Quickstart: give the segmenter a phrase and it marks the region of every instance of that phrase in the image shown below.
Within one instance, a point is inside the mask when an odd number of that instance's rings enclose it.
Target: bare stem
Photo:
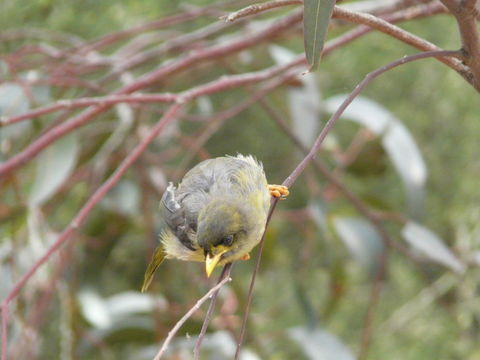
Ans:
[[[216,293],[223,285],[232,279],[228,276],[224,277],[219,283],[209,290],[203,297],[198,300],[195,304],[176,324],[169,332],[168,335],[159,351],[154,358],[154,360],[159,360],[164,354],[168,346],[175,335],[181,327],[201,306],[201,305]]]
[[[372,28],[382,32],[399,40],[421,51],[437,51],[441,50],[440,48],[430,42],[392,24],[387,21],[373,15],[350,11],[336,5],[333,13],[333,17],[347,20],[354,23],[366,25]],[[470,83],[472,84],[470,71],[459,59],[463,59],[463,55],[461,52],[457,52],[447,57],[438,58],[439,60],[450,67],[455,70],[461,75]]]
[[[1,335],[2,343],[1,356],[1,360],[7,360],[7,356],[8,346],[7,342],[8,340],[8,319],[9,315],[8,313],[9,309],[7,303],[4,302],[0,305],[2,317],[1,321],[2,327],[1,325],[2,331],[2,337]]]
[[[249,288],[247,297],[247,301],[243,317],[242,325],[238,341],[234,359],[238,360],[240,356],[240,353],[246,331],[246,327],[250,311],[252,299],[253,299],[253,291],[257,274],[259,270],[261,261],[261,257],[263,252],[265,240],[265,233],[270,221],[276,206],[279,200],[273,197],[271,204],[268,215],[264,233],[263,234],[260,242],[254,270],[252,276]]]
[[[111,105],[121,103],[158,103],[175,102],[178,96],[174,94],[166,93],[162,94],[143,94],[121,95],[117,95],[101,97],[85,98],[81,98],[73,100],[61,100],[54,104],[38,108],[34,110],[18,115],[7,118],[5,117],[0,117],[0,127],[6,126],[29,119],[49,114],[50,113],[62,110],[71,110],[91,106]]]
[[[373,325],[372,326],[375,310],[379,302],[383,279],[385,274],[388,254],[388,248],[385,248],[384,252],[381,253],[378,258],[378,262],[376,271],[370,293],[369,303],[365,317],[358,360],[365,360],[367,359],[371,341]]]
[[[197,339],[196,343],[194,347],[194,360],[198,360],[200,357],[200,349],[213,313],[215,307],[217,296],[218,298],[219,289],[212,294],[210,304],[203,322],[202,327]],[[224,267],[220,276],[217,283],[219,283],[225,279],[230,277],[232,267],[232,263],[227,263]]]
[[[268,2],[257,4],[253,4],[234,12],[221,18],[228,22],[232,22],[245,17],[253,15],[270,10],[276,8],[293,5],[303,4],[303,0],[276,0]]]

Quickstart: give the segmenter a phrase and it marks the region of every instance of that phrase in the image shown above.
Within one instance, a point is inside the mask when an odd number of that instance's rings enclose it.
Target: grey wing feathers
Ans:
[[[185,212],[180,203],[176,193],[176,188],[170,183],[162,197],[160,204],[161,211],[165,222],[179,240],[188,248],[195,251],[191,238],[192,232],[197,229],[191,229],[186,218]]]

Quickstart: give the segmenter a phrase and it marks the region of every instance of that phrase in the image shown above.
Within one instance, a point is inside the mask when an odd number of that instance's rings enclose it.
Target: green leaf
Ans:
[[[106,197],[102,200],[101,205],[110,210],[123,215],[129,216],[133,216],[139,213],[140,201],[140,191],[136,183],[129,180],[123,179],[108,193]]]
[[[428,229],[421,225],[414,222],[408,222],[402,230],[402,235],[409,244],[420,253],[429,259],[448,267],[458,273],[463,273],[465,270],[465,266],[451,251],[438,236]]]
[[[335,3],[335,0],[304,0],[304,42],[306,57],[311,67],[309,71],[314,71],[317,69],[326,34]]]
[[[29,197],[29,205],[40,205],[49,199],[70,175],[74,168],[77,160],[78,152],[78,140],[76,134],[72,134],[57,141],[46,149],[38,158],[36,175]]]
[[[334,227],[338,235],[353,257],[360,265],[368,269],[373,273],[378,265],[378,260],[384,249],[382,241],[375,228],[366,221],[360,218],[340,217],[333,218]]]
[[[307,359],[312,360],[354,360],[355,357],[350,349],[342,343],[340,339],[331,333],[321,328],[312,329],[304,327],[293,327],[286,330],[289,337],[300,345]]]
[[[7,117],[17,115],[28,111],[30,107],[30,103],[21,86],[14,83],[6,82],[0,85],[0,116],[4,116]],[[25,137],[30,128],[30,122],[20,122],[1,129],[0,132],[0,142],[7,139],[18,137]]]

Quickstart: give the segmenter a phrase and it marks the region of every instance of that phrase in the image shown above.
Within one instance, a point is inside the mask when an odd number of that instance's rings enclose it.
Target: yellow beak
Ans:
[[[208,253],[205,260],[206,270],[207,277],[209,277],[220,260],[221,256],[227,251],[223,251],[213,256],[209,254]]]

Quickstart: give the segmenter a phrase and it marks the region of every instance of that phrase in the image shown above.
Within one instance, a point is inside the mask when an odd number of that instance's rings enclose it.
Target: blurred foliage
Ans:
[[[368,86],[361,96],[384,109],[407,129],[428,170],[422,214],[410,219],[405,186],[382,143],[384,134],[350,121],[341,121],[330,135],[319,158],[336,171],[349,189],[389,220],[384,223],[394,242],[408,242],[424,260],[418,265],[396,251],[390,251],[378,305],[373,313],[371,359],[479,359],[480,309],[478,305],[480,250],[480,209],[478,139],[480,131],[478,94],[457,74],[435,60],[426,59],[392,70]],[[232,107],[248,96],[250,90],[236,89],[189,105],[182,120],[160,136],[96,209],[67,245],[28,284],[10,310],[10,350],[16,359],[151,359],[174,324],[212,284],[202,273],[202,265],[171,260],[162,264],[149,295],[138,294],[143,274],[159,234],[158,202],[167,180],[177,181],[180,174],[205,157],[249,152],[263,161],[270,183],[281,183],[302,157],[258,103],[222,125],[197,154],[192,155],[187,146],[205,126],[205,122],[189,121],[189,117],[207,116]],[[359,350],[380,245],[374,229],[333,186],[309,168],[292,188],[289,200],[280,202],[266,235],[266,243],[247,333],[245,359],[317,359],[313,354],[329,350],[336,359],[351,359]],[[80,129],[56,151],[52,148],[0,184],[0,299],[4,298],[17,279],[38,259],[96,189],[112,173],[141,137],[157,120],[164,106],[154,104],[112,110]],[[212,3],[208,0],[102,1],[2,0],[0,18],[3,34],[23,29],[42,29],[52,33],[64,33],[83,42],[185,10],[190,5],[200,6]],[[382,34],[373,33],[338,49],[323,60],[317,73],[272,92],[267,98],[301,136],[300,126],[318,131],[329,115],[322,105],[326,99],[350,92],[365,74],[412,51],[409,47]],[[232,359],[254,261],[235,263],[230,285],[223,290],[205,346],[205,359]],[[274,64],[271,48],[263,45],[176,76],[175,80],[155,85],[153,91],[186,89],[228,73],[254,71]],[[34,100],[19,95],[14,76],[1,68],[0,109],[7,116],[57,100],[83,96],[82,90],[39,86]],[[454,18],[441,15],[403,23],[402,27],[448,50],[460,47]],[[0,128],[0,162],[18,152],[56,121],[55,115],[48,115],[15,128]],[[185,324],[172,347],[172,358],[187,359],[204,317],[203,309]],[[306,88],[312,78],[322,115],[315,114],[312,122],[294,112],[293,105],[300,100],[292,92]],[[0,42],[0,54],[7,55],[23,45],[49,41],[38,32],[39,38],[29,36]],[[214,21],[214,17],[193,20],[159,32],[160,36],[189,32]],[[297,54],[303,50],[301,36],[291,36],[274,43]],[[408,239],[403,219],[418,221],[407,223],[425,237]],[[131,71],[135,77],[158,65],[158,60]],[[103,89],[107,94],[121,84],[117,81]],[[56,188],[38,190],[43,181]],[[309,91],[300,93],[300,99],[312,95]],[[100,75],[93,73],[89,80],[96,81]],[[60,48],[69,46],[53,41]]]

